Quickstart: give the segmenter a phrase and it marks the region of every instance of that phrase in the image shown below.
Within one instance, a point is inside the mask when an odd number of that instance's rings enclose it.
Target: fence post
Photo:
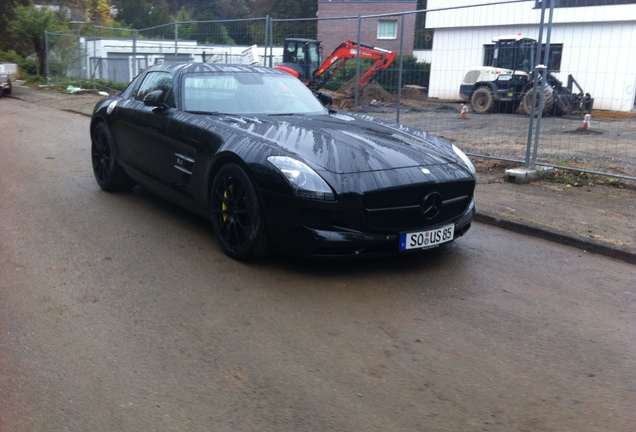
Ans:
[[[538,72],[536,65],[533,75],[532,105],[530,110],[526,154],[524,168],[529,169],[530,167],[530,159],[532,144],[535,111],[538,79]],[[542,1],[540,18],[538,42],[536,58],[535,62],[539,60],[542,47],[543,33],[545,14],[545,7],[546,3]]]
[[[403,53],[405,18],[404,12],[401,16],[400,49],[400,58],[398,74],[397,104],[397,108],[396,121],[398,123],[400,122],[401,106],[401,93],[402,85],[403,63]]]
[[[264,35],[265,39],[264,43],[265,47],[264,54],[265,54],[264,59],[264,66],[267,67],[269,62],[269,68],[273,67],[273,58],[272,60],[273,52],[273,34],[270,35],[270,32],[273,32],[272,26],[271,19],[267,14],[265,24],[265,33]],[[269,55],[267,54],[269,49]]]
[[[93,88],[96,88],[96,66],[97,68],[96,61],[96,43],[97,35],[96,30],[97,30],[96,26],[93,26],[93,45],[92,56],[89,55],[89,72],[92,79]]]
[[[78,55],[78,75],[80,83],[80,87],[82,87],[81,83],[84,81],[84,70],[85,68],[83,66],[84,60],[83,60],[85,56],[82,55],[82,51],[81,38],[80,30],[77,30]]]
[[[49,57],[49,32],[45,30],[45,49],[44,53],[45,57],[45,70],[47,81],[47,85],[50,85],[50,78]]]
[[[137,75],[138,74],[137,69],[137,53],[136,48],[137,34],[137,30],[133,28],[132,32],[133,38],[133,61],[132,70],[133,74],[132,75],[133,77]]]
[[[540,134],[542,114],[544,105],[544,93],[547,79],[549,60],[549,55],[551,36],[552,24],[553,18],[554,2],[550,1],[550,11],[548,23],[548,28],[546,40],[546,48],[544,54],[544,68],[542,71],[542,83],[540,105],[536,131],[535,136],[535,140],[532,159],[531,169],[535,170]]]
[[[178,22],[179,21],[175,20],[174,24],[174,28],[175,46],[175,61],[179,60],[178,59]]]
[[[361,62],[360,50],[361,44],[361,25],[362,19],[360,13],[358,16],[357,43],[358,45],[356,60],[356,77],[354,97],[354,112],[358,113],[359,89],[360,72]]]

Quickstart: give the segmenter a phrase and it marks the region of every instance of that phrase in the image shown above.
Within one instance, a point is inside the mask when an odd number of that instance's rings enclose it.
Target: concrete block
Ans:
[[[542,168],[529,169],[523,168],[507,169],[504,176],[505,181],[517,184],[525,184],[533,182],[553,175],[555,171],[551,168]]]

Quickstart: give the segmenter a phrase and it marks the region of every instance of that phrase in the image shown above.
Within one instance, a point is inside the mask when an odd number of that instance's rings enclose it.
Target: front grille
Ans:
[[[423,228],[444,223],[460,216],[466,211],[473,197],[474,187],[474,181],[433,184],[421,184],[366,193],[361,197],[349,197],[348,205],[337,210],[306,208],[300,210],[300,217],[303,225],[309,228],[322,230],[347,229],[365,232],[392,232]],[[422,205],[426,196],[435,192],[441,195],[442,204],[439,214],[431,218],[425,217]],[[361,202],[364,212],[351,211],[351,208],[358,208]]]
[[[474,182],[470,181],[456,183],[415,185],[411,187],[372,192],[364,195],[363,200],[366,216],[366,222],[369,228],[381,230],[400,230],[417,228],[439,224],[453,219],[463,214],[467,209],[472,199],[474,190]],[[430,219],[425,218],[421,206],[425,196],[435,192],[439,193],[442,198],[442,206],[438,215]]]
[[[476,83],[479,78],[481,74],[481,70],[472,70],[467,72],[464,78],[464,83],[467,84],[472,84]]]

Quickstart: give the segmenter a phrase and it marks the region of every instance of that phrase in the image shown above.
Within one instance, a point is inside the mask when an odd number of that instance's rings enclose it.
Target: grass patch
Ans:
[[[582,172],[559,168],[554,168],[554,175],[546,179],[546,181],[554,183],[563,184],[569,187],[596,186],[606,186],[622,188],[626,186],[624,180],[617,178]]]

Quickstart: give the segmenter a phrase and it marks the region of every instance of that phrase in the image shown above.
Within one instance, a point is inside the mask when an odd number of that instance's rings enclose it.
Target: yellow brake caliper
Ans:
[[[223,196],[224,198],[224,202],[223,200],[222,204],[223,222],[227,221],[228,217],[228,211],[229,207],[227,206],[226,202],[228,199],[228,190],[226,189]],[[229,192],[233,192],[233,185],[229,185]]]

